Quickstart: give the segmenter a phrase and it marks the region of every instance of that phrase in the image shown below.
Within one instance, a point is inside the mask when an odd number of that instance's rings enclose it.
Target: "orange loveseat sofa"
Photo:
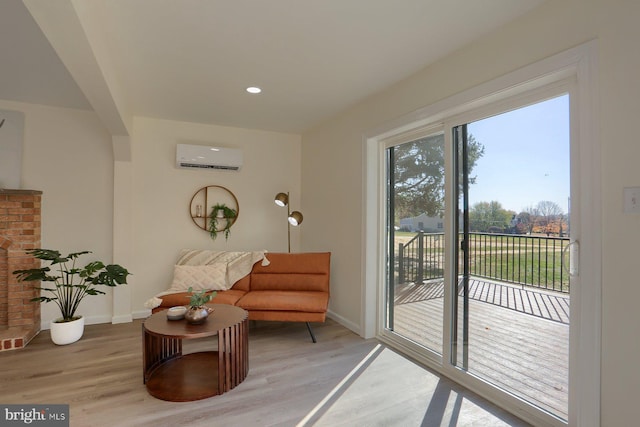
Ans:
[[[269,264],[264,266],[260,261],[254,264],[250,273],[233,284],[230,289],[217,292],[211,303],[236,305],[248,311],[251,320],[305,322],[314,344],[316,340],[309,322],[325,322],[330,292],[330,251],[320,253],[266,253]],[[175,306],[184,305],[188,298],[188,293],[182,292],[159,296],[163,303],[153,309],[153,313]]]

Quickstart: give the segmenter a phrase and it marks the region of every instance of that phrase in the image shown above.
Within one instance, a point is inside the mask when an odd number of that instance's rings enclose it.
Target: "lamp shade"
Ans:
[[[292,211],[288,218],[289,223],[294,226],[297,226],[302,223],[303,219],[303,216],[301,212],[297,211]]]
[[[276,205],[283,207],[287,205],[288,203],[288,198],[289,198],[288,194],[284,193],[281,192],[276,195],[274,201]]]

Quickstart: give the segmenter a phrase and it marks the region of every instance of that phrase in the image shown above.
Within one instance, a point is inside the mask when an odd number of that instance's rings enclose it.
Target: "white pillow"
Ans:
[[[187,292],[190,286],[194,291],[211,290],[228,290],[232,286],[228,283],[227,276],[227,263],[218,263],[220,264],[202,265],[175,265],[173,281],[169,291],[174,292]]]

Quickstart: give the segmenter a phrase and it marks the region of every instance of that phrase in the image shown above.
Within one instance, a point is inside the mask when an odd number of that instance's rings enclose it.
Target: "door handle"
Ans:
[[[580,247],[578,239],[569,243],[562,251],[562,266],[563,270],[571,276],[575,277],[579,276],[579,251]],[[569,255],[569,259],[566,258],[567,252]]]

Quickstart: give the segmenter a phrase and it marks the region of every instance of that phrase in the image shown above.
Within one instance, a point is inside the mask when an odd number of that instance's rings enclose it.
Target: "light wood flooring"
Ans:
[[[246,380],[234,389],[222,395],[194,402],[174,403],[155,399],[148,394],[142,380],[141,321],[114,325],[88,325],[80,342],[65,346],[51,344],[48,331],[42,331],[25,349],[0,352],[0,404],[70,404],[70,426],[86,427],[99,426],[347,426],[526,426],[523,422],[456,384],[410,361],[374,340],[365,340],[331,320],[313,326],[319,343],[312,344],[304,324],[256,322],[249,331],[250,369]],[[185,341],[185,352],[214,348],[212,340]]]

